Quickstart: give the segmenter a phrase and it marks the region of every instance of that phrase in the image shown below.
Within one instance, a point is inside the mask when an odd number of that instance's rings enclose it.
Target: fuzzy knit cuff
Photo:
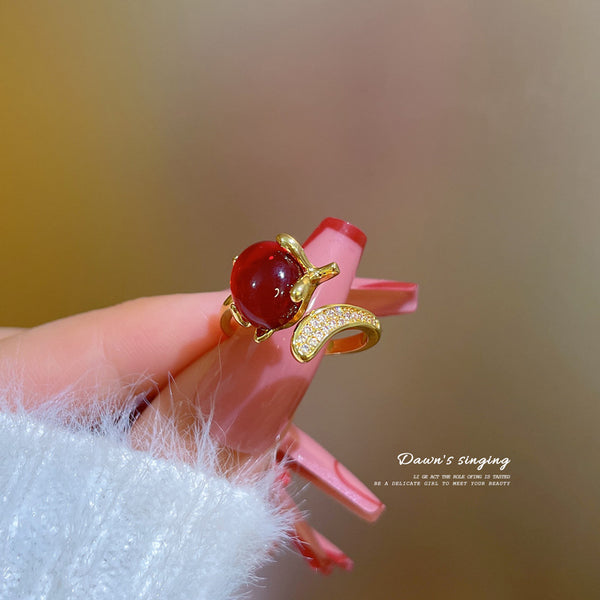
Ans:
[[[215,600],[229,599],[254,578],[255,570],[268,560],[275,545],[284,544],[290,518],[271,501],[276,472],[270,471],[249,481],[233,481],[220,476],[210,460],[203,460],[216,450],[206,435],[201,441],[202,455],[194,466],[160,458],[157,452],[139,452],[128,446],[122,425],[103,426],[101,432],[80,427],[65,427],[44,416],[6,410],[0,411],[0,599],[96,600],[197,599]]]

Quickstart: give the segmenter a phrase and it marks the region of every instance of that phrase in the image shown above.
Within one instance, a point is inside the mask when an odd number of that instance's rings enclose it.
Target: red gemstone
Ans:
[[[263,241],[251,245],[240,254],[234,264],[231,276],[230,287],[235,305],[241,314],[251,323],[258,328],[275,329],[287,323],[299,309],[300,303],[293,303],[289,294],[292,287],[303,274],[303,269],[297,261],[290,253],[275,242]]]

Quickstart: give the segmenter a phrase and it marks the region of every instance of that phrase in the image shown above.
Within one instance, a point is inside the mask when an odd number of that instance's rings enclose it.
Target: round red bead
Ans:
[[[292,287],[303,274],[303,269],[297,261],[290,253],[275,242],[263,241],[251,245],[240,254],[234,264],[231,276],[230,287],[235,305],[241,314],[253,325],[259,328],[276,329],[289,321],[300,307],[300,303],[293,303],[289,293]]]

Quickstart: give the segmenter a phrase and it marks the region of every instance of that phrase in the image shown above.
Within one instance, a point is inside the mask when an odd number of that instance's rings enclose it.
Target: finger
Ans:
[[[0,339],[3,339],[24,331],[24,329],[23,328],[11,327],[0,327]]]
[[[221,305],[228,292],[215,292],[196,294],[183,294],[136,299],[108,308],[96,310],[51,322],[0,340],[0,382],[17,375],[21,381],[25,408],[34,407],[45,399],[68,389],[77,401],[77,411],[86,411],[97,398],[98,390],[109,400],[107,408],[120,408],[132,395],[150,394],[164,386],[170,374],[176,374],[217,343],[221,333],[219,325]]]
[[[203,450],[207,434],[221,447],[214,466],[224,474],[231,474],[243,471],[247,474],[262,471],[270,466],[274,453],[251,454],[229,447],[224,438],[219,435],[220,426],[213,422],[212,394],[201,390],[210,390],[219,385],[219,381],[238,375],[237,365],[244,359],[221,361],[222,348],[232,340],[226,340],[225,344],[219,343],[183,369],[164,386],[157,395],[136,418],[130,429],[130,439],[134,448],[141,450],[150,450],[166,458],[176,458],[194,464]],[[238,337],[246,335],[252,340],[252,332],[245,330]],[[260,373],[260,365],[256,364],[254,369]]]
[[[202,412],[198,402],[196,389],[203,379],[219,379],[223,373],[218,364],[219,346],[207,352],[179,373],[163,387],[157,395],[136,419],[130,430],[131,445],[140,450],[147,450],[155,446],[156,440],[171,440],[165,458],[174,452],[179,459],[192,463],[197,459],[199,438],[203,429],[203,421],[207,414]],[[238,463],[244,462],[247,457],[232,453]],[[230,460],[230,455],[224,456],[226,460]]]

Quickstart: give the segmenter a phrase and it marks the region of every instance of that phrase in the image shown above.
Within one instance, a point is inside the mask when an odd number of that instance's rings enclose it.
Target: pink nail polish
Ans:
[[[413,283],[361,278],[354,279],[348,299],[348,303],[363,307],[369,310],[379,317],[411,313],[416,310],[418,299],[418,285]]]
[[[292,460],[290,467],[304,477],[326,492],[366,521],[373,522],[380,516],[385,507],[381,501],[354,475],[335,458],[307,434],[292,424],[283,439],[279,447],[280,453]]]
[[[293,540],[300,553],[304,556],[311,567],[320,572],[327,575],[331,573],[336,566],[348,571],[353,568],[353,561],[333,543],[309,525],[301,515],[296,504],[286,492],[280,490],[280,503],[295,515],[294,525]]]

